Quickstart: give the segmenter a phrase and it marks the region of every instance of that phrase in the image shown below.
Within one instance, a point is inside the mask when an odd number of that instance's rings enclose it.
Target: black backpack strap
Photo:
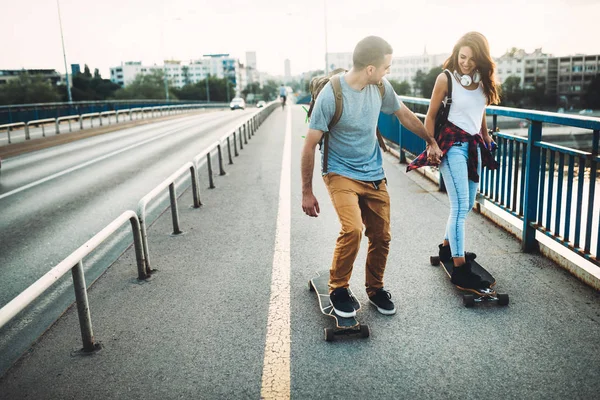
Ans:
[[[446,68],[443,72],[445,73],[448,79],[448,88],[447,99],[446,104],[452,105],[452,84],[453,86],[452,79],[453,79],[451,74],[449,70],[447,69]]]

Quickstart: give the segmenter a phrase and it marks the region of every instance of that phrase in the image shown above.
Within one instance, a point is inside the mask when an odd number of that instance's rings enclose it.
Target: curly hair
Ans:
[[[495,75],[496,65],[491,56],[487,39],[481,33],[472,31],[465,34],[456,43],[450,56],[444,63],[443,68],[452,71],[458,69],[458,58],[459,52],[462,47],[468,47],[472,50],[475,63],[481,75],[484,92],[487,98],[487,105],[500,103],[500,87],[496,85],[496,77]]]

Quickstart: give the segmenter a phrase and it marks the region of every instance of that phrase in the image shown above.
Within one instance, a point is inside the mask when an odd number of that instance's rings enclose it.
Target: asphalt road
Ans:
[[[112,132],[9,158],[3,160],[0,178],[0,283],[0,307],[16,296],[103,228],[127,209],[136,210],[138,201],[182,165],[248,118],[256,110],[234,111],[227,110],[204,113]],[[0,354],[13,354],[37,337],[65,308],[72,298],[69,273],[58,284],[24,313],[0,331]],[[125,226],[120,234],[96,251],[84,265],[88,282],[95,280],[125,248],[130,239]],[[166,203],[160,199],[150,204],[150,222],[163,209]],[[200,179],[202,192],[209,184],[204,174]],[[9,361],[2,356],[2,362]]]
[[[416,172],[409,173],[390,155],[384,157],[392,205],[392,242],[384,281],[399,309],[393,317],[380,315],[368,302],[363,287],[367,239],[363,239],[350,284],[363,306],[357,318],[371,327],[371,338],[347,338],[331,343],[323,341],[323,327],[331,327],[332,320],[320,313],[315,295],[308,290],[308,280],[318,271],[327,270],[339,228],[335,212],[315,166],[314,190],[322,209],[318,218],[307,218],[301,211],[299,158],[306,127],[301,107],[293,107],[290,113],[274,111],[224,176],[216,178],[216,190],[205,191],[202,209],[181,208],[181,225],[186,234],[172,238],[169,213],[158,219],[150,231],[149,243],[153,264],[161,271],[143,285],[135,282],[135,255],[129,249],[88,291],[95,334],[104,348],[90,357],[71,356],[81,343],[76,310],[71,308],[0,381],[0,393],[9,399],[253,399],[264,398],[287,399],[478,399],[485,397],[508,399],[596,399],[600,385],[597,378],[600,371],[600,295],[539,254],[522,254],[519,241],[478,214],[469,215],[467,246],[498,280],[498,290],[510,294],[510,306],[487,305],[468,309],[441,269],[428,264],[443,234],[449,210],[447,196]],[[191,203],[189,190],[181,197],[181,203]],[[265,371],[276,373],[264,383]],[[279,282],[275,278],[282,272],[289,274]],[[290,135],[285,134],[288,121],[291,125]],[[283,156],[289,145],[291,157]]]

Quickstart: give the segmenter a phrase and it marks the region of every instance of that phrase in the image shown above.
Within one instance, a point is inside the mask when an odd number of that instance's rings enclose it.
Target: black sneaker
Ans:
[[[450,245],[445,245],[441,244],[437,247],[439,247],[439,259],[443,262],[451,261],[452,259]],[[474,253],[469,252],[465,252],[465,257],[466,261],[472,261],[476,259],[476,254]]]
[[[356,316],[356,311],[354,308],[353,303],[350,296],[347,288],[338,288],[330,293],[330,300],[332,305],[335,312],[338,316],[346,318],[350,318]]]
[[[456,285],[464,289],[470,289],[479,290],[486,289],[490,287],[490,283],[484,280],[482,280],[480,276],[472,273],[471,270],[471,266],[469,262],[459,267],[454,267],[452,273],[451,278],[451,282]]]
[[[391,294],[383,288],[381,288],[376,291],[375,295],[369,297],[370,303],[377,307],[379,312],[385,315],[392,315],[396,313],[396,309],[394,304],[391,300]]]

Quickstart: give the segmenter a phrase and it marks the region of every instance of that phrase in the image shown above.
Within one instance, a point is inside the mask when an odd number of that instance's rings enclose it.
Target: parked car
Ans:
[[[266,102],[261,100],[262,101],[258,101],[256,106],[257,108],[261,108],[266,106]]]
[[[593,112],[593,110],[589,109],[581,109],[583,110],[579,111],[579,114],[584,115],[588,114],[592,114]]]
[[[245,101],[243,98],[235,97],[237,98],[233,98],[230,104],[230,108],[231,110],[240,109],[244,110],[246,106]]]

